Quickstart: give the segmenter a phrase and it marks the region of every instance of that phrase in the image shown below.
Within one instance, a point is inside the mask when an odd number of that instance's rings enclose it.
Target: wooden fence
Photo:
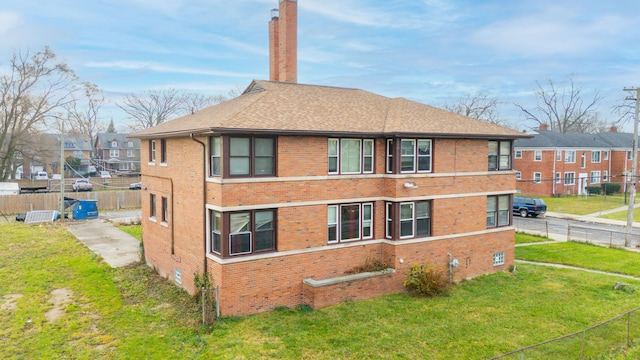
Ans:
[[[31,194],[10,195],[0,196],[0,212],[5,215],[10,215],[24,213],[33,210],[59,210],[60,198],[60,193],[35,193]],[[80,193],[70,192],[65,193],[66,197],[82,200],[97,200],[99,210],[115,210],[129,208],[141,208],[141,191],[131,190],[119,190],[121,191],[78,192]]]
[[[124,190],[128,189],[130,184],[141,181],[139,176],[135,177],[115,177],[109,178],[91,177],[87,179],[93,184],[93,190]],[[39,192],[55,192],[60,190],[60,186],[61,180],[49,179],[51,180],[6,180],[10,182],[17,182],[21,189],[32,188],[44,188],[44,190],[39,190]],[[77,178],[65,178],[65,190],[72,191],[72,185]]]

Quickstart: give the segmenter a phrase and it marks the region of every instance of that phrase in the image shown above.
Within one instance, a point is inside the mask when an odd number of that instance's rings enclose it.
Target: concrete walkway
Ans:
[[[65,226],[77,239],[83,243],[92,251],[103,258],[111,267],[123,267],[140,261],[140,242],[136,238],[112,225],[109,221],[102,219],[93,219],[74,222],[70,222]]]

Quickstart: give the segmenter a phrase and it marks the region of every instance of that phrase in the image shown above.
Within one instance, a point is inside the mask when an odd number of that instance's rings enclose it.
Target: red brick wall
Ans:
[[[203,150],[201,145],[189,138],[167,139],[168,164],[159,164],[160,142],[157,142],[157,164],[149,165],[145,155],[142,160],[143,234],[146,261],[163,275],[173,280],[176,268],[180,270],[182,277],[181,286],[193,294],[193,274],[203,272],[205,209],[201,189],[207,188],[207,205],[225,208],[262,204],[277,209],[277,252],[266,256],[246,256],[220,260],[208,259],[208,270],[220,289],[220,306],[224,315],[240,315],[270,310],[277,306],[294,306],[304,303],[303,279],[310,278],[319,280],[336,277],[374,257],[388,262],[397,271],[393,276],[394,286],[382,285],[373,282],[363,287],[351,286],[354,298],[366,297],[377,287],[384,293],[401,291],[406,270],[414,263],[430,262],[447,270],[448,253],[460,260],[460,267],[454,270],[454,280],[502,270],[513,263],[513,229],[486,233],[486,192],[501,193],[515,189],[514,174],[486,171],[487,142],[479,140],[434,140],[433,174],[385,175],[385,139],[377,139],[375,145],[375,175],[339,176],[327,175],[327,137],[282,136],[278,138],[278,179],[210,179],[203,184]],[[374,202],[374,240],[338,245],[327,245],[327,203],[334,203],[340,199],[351,202]],[[406,201],[432,199],[432,237],[425,241],[407,240],[385,241],[385,201]],[[161,224],[161,196],[169,197],[169,223]],[[157,195],[156,222],[149,221],[149,196],[152,192]],[[493,252],[505,251],[505,265],[493,267]],[[417,183],[418,189],[405,188],[403,184],[408,181]],[[148,154],[148,140],[141,143],[142,154]],[[294,181],[287,177],[301,177]],[[206,143],[207,138],[196,138]]]

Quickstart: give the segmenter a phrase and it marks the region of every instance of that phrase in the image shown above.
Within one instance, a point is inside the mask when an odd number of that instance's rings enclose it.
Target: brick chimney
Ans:
[[[546,124],[540,124],[539,129],[539,130],[544,131],[548,130],[548,125]]]
[[[609,132],[614,133],[616,133],[618,130],[616,126],[611,126]]]
[[[297,0],[279,0],[279,6],[278,15],[276,16],[274,11],[272,11],[272,17],[269,23],[269,38],[270,68],[270,80],[274,81],[289,82],[297,83]]]

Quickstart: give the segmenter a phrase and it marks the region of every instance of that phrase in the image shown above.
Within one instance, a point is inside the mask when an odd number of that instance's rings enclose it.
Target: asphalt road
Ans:
[[[569,238],[571,240],[585,241],[611,245],[624,246],[626,235],[626,227],[614,225],[602,224],[586,221],[580,221],[548,217],[531,218],[531,217],[524,218],[513,216],[513,224],[517,231],[532,232],[538,233],[556,240],[565,241]],[[637,247],[640,243],[640,229],[632,228],[631,237],[631,247]]]

